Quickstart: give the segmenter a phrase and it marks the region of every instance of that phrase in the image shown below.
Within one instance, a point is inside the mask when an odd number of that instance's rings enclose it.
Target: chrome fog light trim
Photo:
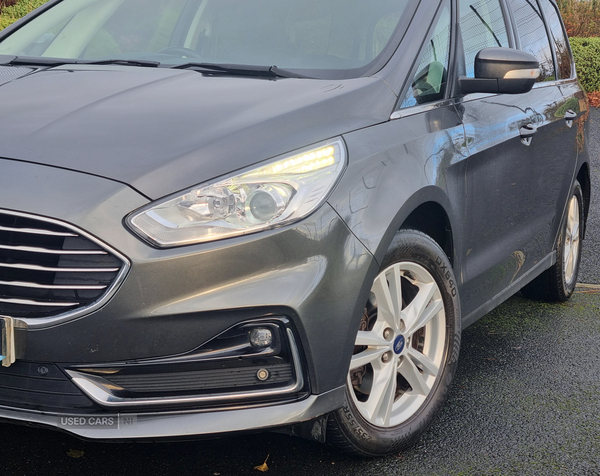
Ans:
[[[286,332],[289,343],[296,379],[295,383],[281,388],[239,392],[219,393],[192,396],[144,398],[131,398],[121,397],[111,391],[111,384],[105,379],[99,376],[87,374],[73,369],[66,369],[67,373],[75,384],[90,398],[103,407],[142,407],[206,403],[222,403],[226,405],[249,399],[284,396],[298,392],[304,387],[304,381],[299,351],[292,331],[288,328]]]

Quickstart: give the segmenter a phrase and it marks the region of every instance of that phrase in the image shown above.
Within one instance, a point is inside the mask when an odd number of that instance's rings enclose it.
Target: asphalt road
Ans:
[[[262,474],[253,468],[263,463],[268,456],[269,475],[299,475],[600,475],[600,285],[600,258],[600,204],[594,196],[580,277],[581,285],[569,303],[558,305],[542,304],[515,297],[464,331],[459,367],[446,405],[430,429],[413,448],[400,454],[375,460],[363,460],[344,455],[329,447],[278,434],[262,434],[207,441],[176,443],[113,444],[81,441],[58,432],[0,424],[0,475],[18,475],[168,475],[220,476]],[[593,158],[593,180],[596,185],[600,178],[600,111],[592,110],[590,151]]]

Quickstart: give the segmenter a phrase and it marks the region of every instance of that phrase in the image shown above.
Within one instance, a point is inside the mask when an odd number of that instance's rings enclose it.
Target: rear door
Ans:
[[[565,159],[579,154],[584,146],[584,127],[589,107],[585,93],[580,86],[575,76],[575,70],[572,55],[564,28],[556,4],[549,0],[540,0],[547,26],[555,57],[557,81],[558,86],[564,97],[562,105],[557,112],[558,119],[563,118],[564,124],[560,133],[561,138],[559,142],[563,147],[562,153]],[[570,182],[559,199],[559,203],[566,203],[569,192],[568,186]],[[572,166],[576,165],[574,160]],[[572,173],[576,173],[575,168]]]

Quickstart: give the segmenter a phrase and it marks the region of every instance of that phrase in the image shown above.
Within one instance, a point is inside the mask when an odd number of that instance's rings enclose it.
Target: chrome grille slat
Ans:
[[[45,248],[26,246],[18,246],[4,245],[0,244],[0,249],[25,252],[46,254],[63,255],[106,255],[107,252],[100,250],[57,250]]]
[[[23,264],[13,263],[0,263],[0,267],[26,270],[39,271],[54,272],[77,273],[89,273],[93,272],[106,273],[113,273],[118,272],[120,268],[81,268],[51,267],[47,267],[36,265]]]
[[[48,322],[57,322],[98,308],[106,298],[115,292],[117,284],[123,279],[129,266],[127,259],[85,232],[60,221],[18,212],[0,210],[0,314],[23,319],[31,324],[39,322],[43,325]]]
[[[107,285],[45,285],[32,282],[6,281],[0,280],[0,285],[20,287],[25,287],[39,289],[71,290],[99,290],[106,289]]]
[[[44,302],[36,301],[21,299],[12,299],[0,298],[0,302],[3,303],[17,304],[29,306],[46,307],[72,307],[80,304],[77,302]]]
[[[73,233],[67,232],[57,232],[49,230],[38,229],[26,228],[15,228],[3,226],[0,226],[0,231],[4,231],[11,232],[27,234],[48,236],[67,237],[74,237],[79,236]]]

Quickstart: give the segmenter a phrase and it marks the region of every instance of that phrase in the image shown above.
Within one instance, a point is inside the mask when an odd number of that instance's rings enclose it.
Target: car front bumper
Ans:
[[[26,394],[6,399],[1,395],[7,391],[0,371],[0,418],[60,427],[79,435],[92,438],[130,438],[205,435],[289,425],[311,419],[340,407],[355,334],[377,264],[374,259],[328,204],[303,221],[284,228],[206,244],[163,250],[153,249],[124,228],[124,216],[147,203],[147,199],[125,185],[94,176],[34,164],[3,160],[0,181],[0,208],[59,220],[82,230],[123,255],[131,263],[126,277],[105,305],[91,313],[67,320],[27,319],[27,344],[20,361],[37,365],[52,364],[90,401],[95,416],[136,415],[136,427],[84,427],[60,425],[60,417],[79,415],[77,408],[64,404],[40,404],[40,394],[30,400]],[[217,390],[208,404],[193,399],[194,391],[164,391],[150,396],[157,405],[120,405],[118,398],[110,402],[100,400],[67,369],[86,365],[99,367],[117,365],[134,368],[144,362],[163,361],[188,355],[216,337],[241,323],[284,318],[299,354],[295,380],[303,385],[278,398],[238,398],[230,388],[221,401]]]
[[[344,402],[344,386],[319,395],[312,395],[301,401],[285,404],[264,406],[251,408],[231,408],[218,411],[179,411],[140,413],[122,413],[108,412],[95,415],[65,414],[20,410],[0,407],[0,421],[33,425],[64,430],[86,439],[124,440],[176,438],[212,436],[222,436],[239,432],[268,430],[280,427],[287,427],[311,420],[342,406]]]

